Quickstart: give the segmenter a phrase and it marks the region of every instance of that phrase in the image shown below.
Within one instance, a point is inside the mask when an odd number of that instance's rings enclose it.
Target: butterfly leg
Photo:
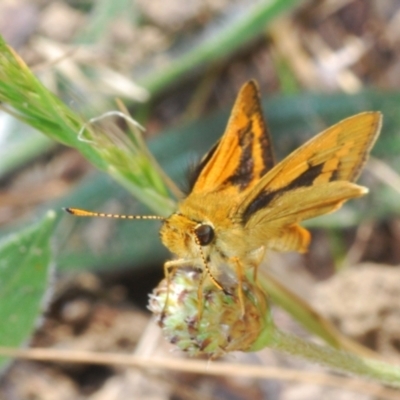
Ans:
[[[178,268],[179,268],[190,265],[191,261],[192,260],[180,259],[176,259],[178,260],[174,260],[166,261],[164,264],[164,274],[167,281],[169,285],[170,281],[171,272],[173,272]]]
[[[257,284],[258,278],[258,265],[254,265],[253,278],[255,284]]]
[[[238,257],[232,257],[232,261],[235,263],[238,282],[238,294],[241,311],[242,317],[244,316],[245,312],[244,299],[242,282],[243,282],[244,271],[243,266],[240,261]]]
[[[252,252],[252,256],[249,263],[254,268],[253,275],[253,279],[255,284],[257,284],[258,276],[258,268],[265,256],[265,254],[266,250],[264,246],[262,246]]]

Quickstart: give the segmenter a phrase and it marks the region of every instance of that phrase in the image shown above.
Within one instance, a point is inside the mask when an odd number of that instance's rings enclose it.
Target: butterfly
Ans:
[[[325,130],[304,144],[280,162],[275,164],[270,136],[262,112],[258,88],[255,81],[249,81],[243,85],[236,100],[224,134],[204,157],[194,171],[189,195],[178,204],[176,212],[166,218],[155,216],[126,216],[98,213],[72,208],[65,209],[76,216],[93,216],[135,219],[159,219],[163,221],[160,231],[161,242],[179,258],[166,262],[164,268],[166,276],[170,276],[172,270],[188,265],[203,270],[203,279],[199,285],[199,303],[202,297],[202,284],[204,279],[210,279],[217,288],[225,291],[222,275],[226,268],[234,273],[241,305],[243,305],[242,282],[247,269],[253,269],[256,278],[258,268],[267,250],[306,252],[310,242],[310,232],[300,225],[301,221],[335,211],[346,201],[366,194],[369,190],[352,182],[357,179],[380,132],[382,117],[379,112],[364,112],[343,120]]]

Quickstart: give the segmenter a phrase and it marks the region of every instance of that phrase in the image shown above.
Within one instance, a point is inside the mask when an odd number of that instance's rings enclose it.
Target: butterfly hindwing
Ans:
[[[240,90],[225,132],[221,139],[201,161],[195,173],[195,179],[191,193],[205,193],[220,190],[242,193],[254,187],[261,177],[274,166],[270,137],[266,127],[262,113],[257,85],[254,81],[249,81]]]

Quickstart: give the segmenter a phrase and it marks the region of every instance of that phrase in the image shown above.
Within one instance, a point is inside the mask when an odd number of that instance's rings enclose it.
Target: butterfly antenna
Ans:
[[[96,212],[75,208],[64,208],[65,211],[75,216],[82,217],[88,217],[111,218],[117,219],[138,220],[165,220],[165,218],[160,216],[154,215],[132,215],[116,214]]]
[[[206,272],[215,286],[219,289],[224,291],[224,289],[223,287],[217,280],[213,275],[211,271],[207,261],[205,257],[199,240],[195,232],[193,232],[194,240],[195,242],[198,246],[203,264],[205,268]]]

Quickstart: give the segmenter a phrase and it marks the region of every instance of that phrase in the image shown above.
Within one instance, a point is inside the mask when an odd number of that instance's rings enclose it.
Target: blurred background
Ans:
[[[264,109],[279,160],[306,140],[335,122],[361,111],[378,110],[384,114],[383,130],[360,182],[371,189],[369,196],[349,203],[338,213],[306,223],[314,235],[310,250],[305,256],[271,254],[265,264],[276,278],[333,322],[344,334],[395,362],[400,360],[400,199],[400,134],[400,3],[395,0],[318,0],[233,1],[221,0],[132,0],[96,1],[0,0],[0,33],[46,86],[86,120],[117,108],[115,98],[121,99],[135,119],[146,128],[143,135],[159,164],[184,192],[187,188],[188,171],[222,134],[236,94],[245,81],[255,78],[259,83]],[[157,221],[85,220],[64,216],[60,218],[53,240],[55,277],[49,306],[31,341],[33,346],[183,357],[166,345],[146,308],[149,293],[163,277],[162,263],[170,256],[159,242]],[[61,145],[0,111],[0,237],[4,237],[38,219],[47,210],[71,206],[124,214],[155,213],[140,204],[109,176],[96,170],[78,151]],[[185,374],[141,373],[118,368],[18,361],[6,368],[0,380],[1,399],[196,399],[375,399],[373,395],[355,393],[346,389],[270,380],[215,378]],[[258,353],[227,356],[227,360],[318,371],[317,367],[266,350]],[[273,308],[277,326],[307,338],[309,334],[281,308]]]

